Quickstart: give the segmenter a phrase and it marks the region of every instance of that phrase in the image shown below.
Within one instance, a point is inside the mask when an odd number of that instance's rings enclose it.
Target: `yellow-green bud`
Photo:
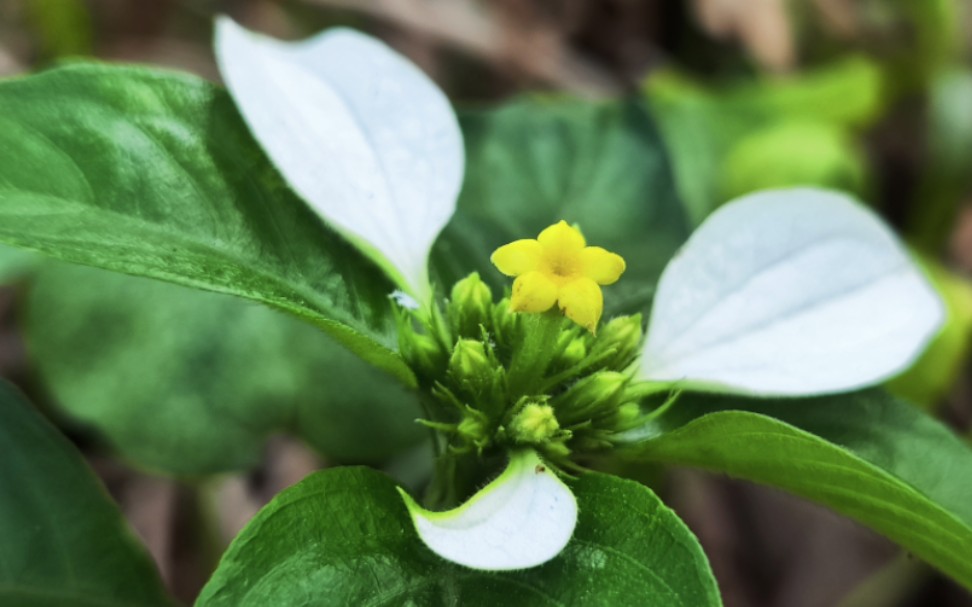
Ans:
[[[576,337],[569,342],[563,352],[562,359],[565,367],[569,367],[579,363],[587,356],[587,347],[585,337]]]
[[[640,347],[642,338],[642,319],[640,314],[617,317],[608,322],[600,331],[593,348],[593,353],[603,352],[608,349],[615,349],[615,354],[605,361],[605,366],[614,369],[622,369],[633,361]]]
[[[560,427],[551,405],[532,403],[525,406],[513,419],[510,425],[510,431],[513,438],[517,443],[538,445],[548,441],[559,431]]]
[[[509,339],[513,336],[516,329],[516,324],[518,319],[517,315],[510,311],[510,302],[508,298],[504,298],[498,302],[493,308],[492,318],[494,330],[498,337],[505,339]]]
[[[441,368],[445,361],[445,352],[434,338],[428,335],[409,331],[402,334],[400,341],[401,353],[410,366],[421,374],[428,376],[435,377],[441,374]]]
[[[578,381],[564,394],[556,399],[557,409],[563,412],[561,416],[568,424],[580,423],[594,417],[601,417],[606,410],[612,410],[617,407],[629,378],[623,373],[611,371],[602,371]]]
[[[468,337],[477,337],[481,335],[480,324],[490,330],[491,322],[492,293],[489,287],[483,282],[478,274],[474,272],[455,284],[451,292],[449,307],[449,315],[454,326],[460,335]]]
[[[474,444],[481,449],[487,445],[489,441],[489,433],[485,422],[476,416],[466,415],[460,422],[457,427],[457,433],[468,443]]]
[[[469,339],[460,339],[455,345],[449,361],[448,372],[452,379],[460,385],[474,392],[478,392],[488,387],[492,379],[494,367],[486,353],[484,344],[480,341]]]
[[[630,429],[638,420],[641,416],[641,408],[639,404],[635,402],[627,402],[619,406],[616,411],[615,421],[618,431]]]

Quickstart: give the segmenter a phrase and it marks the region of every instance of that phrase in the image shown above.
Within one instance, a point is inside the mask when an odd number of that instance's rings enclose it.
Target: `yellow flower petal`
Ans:
[[[557,303],[567,317],[594,333],[603,311],[603,298],[599,284],[607,285],[616,282],[625,270],[625,262],[621,257],[600,247],[588,247],[579,229],[561,221],[542,231],[536,240],[519,240],[496,250],[491,257],[492,262],[505,274],[517,277],[513,286],[511,309],[517,312],[544,312]]]
[[[520,276],[514,281],[510,306],[511,310],[515,312],[543,312],[549,309],[556,303],[558,291],[556,284],[539,271],[533,271]]]
[[[601,289],[594,280],[585,277],[576,279],[562,286],[559,291],[558,298],[558,304],[568,318],[589,330],[592,334],[596,332],[596,328],[603,310],[603,299]]]
[[[508,276],[518,276],[538,269],[541,262],[542,252],[542,247],[537,240],[529,239],[521,239],[496,249],[489,260],[504,274]]]
[[[610,285],[617,281],[625,270],[626,266],[623,258],[600,247],[587,247],[580,252],[581,273],[601,285]]]
[[[584,237],[579,230],[567,224],[565,221],[561,221],[543,230],[539,235],[537,240],[543,247],[546,254],[562,255],[567,254],[572,254],[580,251],[586,244]]]

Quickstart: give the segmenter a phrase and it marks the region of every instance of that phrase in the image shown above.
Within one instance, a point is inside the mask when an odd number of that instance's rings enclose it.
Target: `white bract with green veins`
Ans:
[[[944,313],[941,302],[894,235],[870,211],[842,193],[806,188],[758,192],[727,204],[701,225],[662,274],[636,374],[642,380],[691,389],[754,395],[805,396],[846,391],[881,382],[908,368],[941,326]],[[427,266],[431,246],[455,210],[464,167],[463,144],[456,117],[443,93],[417,68],[381,42],[351,30],[332,30],[304,42],[286,43],[250,33],[224,17],[217,23],[216,50],[223,77],[249,128],[285,179],[322,218],[378,263],[398,285],[424,307],[432,303]],[[451,561],[484,571],[535,567],[553,558],[567,545],[577,521],[577,504],[570,490],[531,450],[511,452],[509,468],[461,507],[447,512],[429,512],[405,495],[416,531],[431,550]]]

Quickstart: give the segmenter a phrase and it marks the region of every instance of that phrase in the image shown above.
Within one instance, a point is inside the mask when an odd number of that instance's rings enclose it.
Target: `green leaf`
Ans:
[[[344,468],[317,473],[277,496],[236,538],[198,600],[197,607],[264,605],[458,605],[471,606],[602,605],[614,607],[652,605],[702,607],[722,604],[706,558],[689,530],[650,490],[634,482],[599,474],[584,475],[573,486],[579,505],[579,521],[573,539],[559,556],[541,567],[513,572],[491,573],[467,569],[444,560],[431,553],[417,537],[402,500],[391,481],[374,471]]]
[[[49,424],[6,383],[0,381],[0,538],[0,604],[22,607],[54,607],[67,605],[85,607],[140,607],[170,604],[150,557],[132,535],[120,513],[74,447]]]
[[[715,396],[687,396],[672,409],[666,422],[671,429],[628,448],[627,457],[694,466],[777,487],[819,502],[882,533],[972,589],[972,450],[943,425],[911,406],[877,390],[821,398],[765,401]]]
[[[195,77],[135,68],[77,64],[0,84],[0,242],[40,251],[65,260],[236,295],[266,303],[318,325],[363,358],[411,384],[415,379],[400,357],[391,350],[393,327],[388,297],[393,288],[378,269],[332,231],[284,185],[250,136],[225,91]]]
[[[419,441],[425,434],[413,421],[420,413],[414,396],[389,377],[353,356],[319,331],[277,311],[224,295],[78,266],[48,264],[38,275],[29,297],[26,336],[37,367],[64,411],[103,434],[125,457],[144,467],[179,475],[197,475],[252,466],[261,459],[263,442],[273,432],[287,431],[301,435],[322,454],[337,461],[377,462]]]
[[[663,267],[688,235],[687,219],[675,191],[668,160],[652,120],[638,102],[596,103],[566,98],[523,98],[496,110],[469,113],[461,118],[467,149],[467,174],[457,212],[433,250],[433,263],[442,284],[448,285],[474,270],[499,288],[511,284],[488,261],[495,248],[521,238],[534,238],[543,229],[561,219],[580,225],[590,245],[602,246],[625,257],[628,270],[618,283],[606,289],[605,302],[608,314],[644,311]]]

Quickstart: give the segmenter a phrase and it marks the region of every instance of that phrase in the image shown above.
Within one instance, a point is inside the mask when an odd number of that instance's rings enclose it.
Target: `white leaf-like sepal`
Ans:
[[[665,269],[658,285],[641,363],[642,379],[680,383],[697,388],[762,395],[811,395],[851,390],[886,380],[909,367],[943,323],[944,313],[942,302],[891,231],[872,212],[845,195],[827,190],[804,188],[759,192],[729,203],[709,216]]]
[[[430,297],[426,262],[432,244],[454,212],[464,168],[464,149],[456,117],[446,97],[424,73],[382,42],[349,29],[334,29],[302,42],[286,43],[248,32],[224,16],[217,21],[215,42],[217,61],[228,88],[251,131],[288,183],[321,217],[379,263],[405,291],[423,301]]]
[[[460,507],[446,512],[433,512],[424,509],[400,489],[419,536],[430,549],[447,560],[478,570],[497,571],[529,568],[543,564],[559,554],[571,538],[577,519],[577,504],[572,492],[542,462],[534,451],[523,451],[513,455],[505,471]]]

